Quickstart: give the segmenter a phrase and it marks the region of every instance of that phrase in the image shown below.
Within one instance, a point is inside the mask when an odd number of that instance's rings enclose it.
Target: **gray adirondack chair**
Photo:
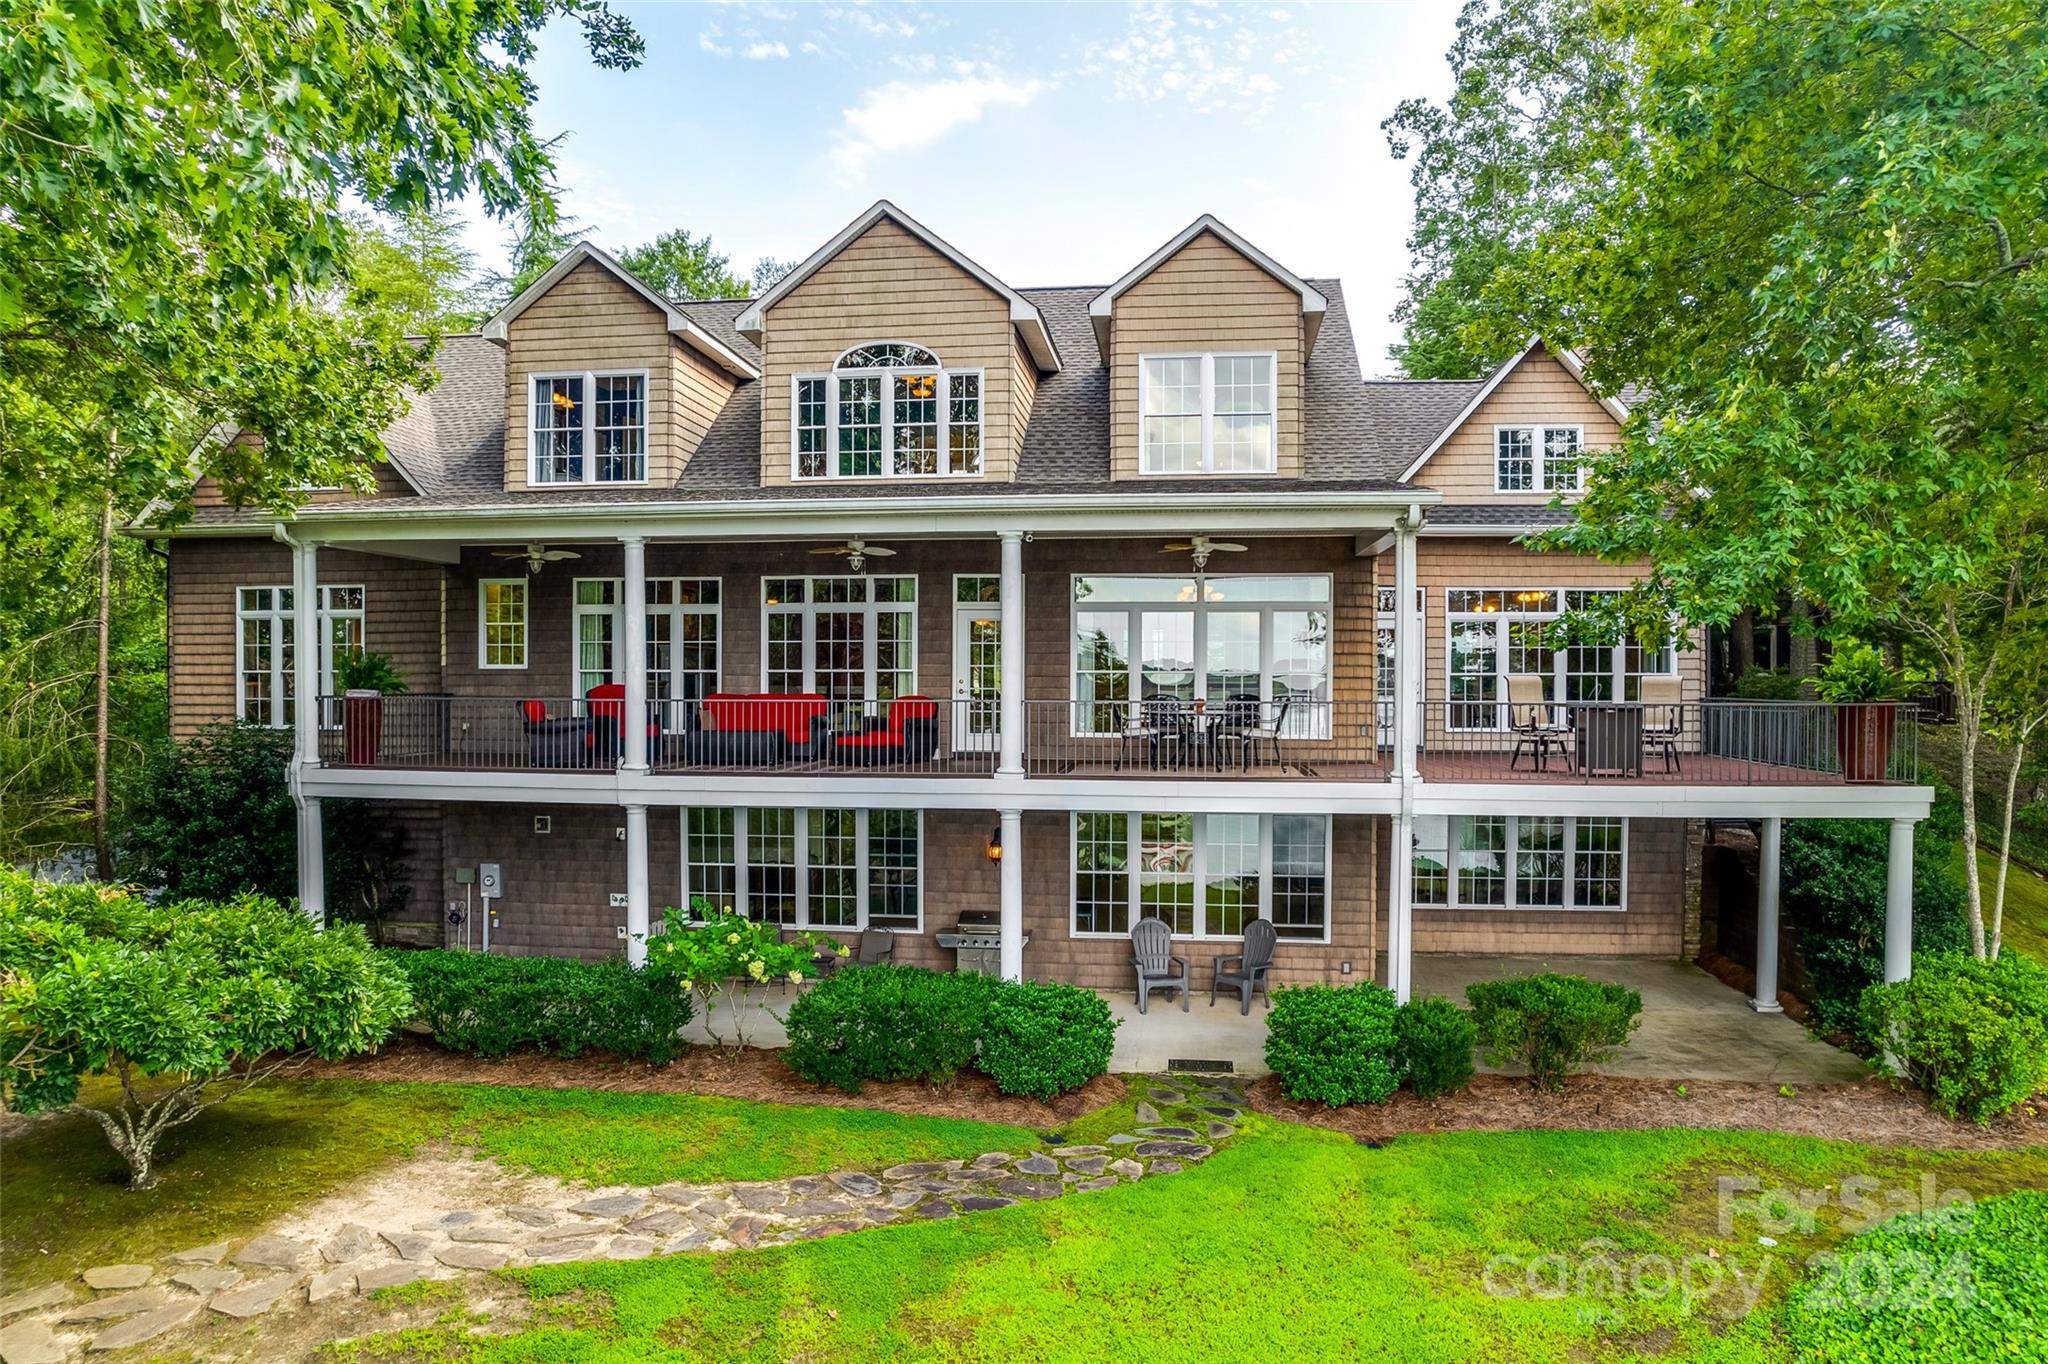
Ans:
[[[1271,967],[1277,940],[1277,931],[1269,920],[1256,919],[1245,927],[1242,953],[1217,957],[1212,982],[1210,1005],[1214,1006],[1219,988],[1233,988],[1241,994],[1241,1015],[1248,1015],[1251,1000],[1255,991],[1265,998],[1266,1007],[1270,1010],[1271,1002],[1266,976]]]
[[[1141,920],[1130,930],[1138,1007],[1141,1014],[1146,1013],[1149,993],[1154,990],[1179,990],[1184,1013],[1189,1009],[1190,968],[1187,958],[1172,954],[1172,934],[1170,928],[1162,919],[1148,917]]]

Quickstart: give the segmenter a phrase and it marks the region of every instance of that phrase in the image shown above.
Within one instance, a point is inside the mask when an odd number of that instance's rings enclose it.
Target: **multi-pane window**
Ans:
[[[521,669],[527,667],[528,621],[528,581],[522,578],[482,580],[479,584],[479,666],[486,669]]]
[[[1410,862],[1414,903],[1422,907],[1465,908],[1623,910],[1627,820],[1615,817],[1502,815],[1418,816]]]
[[[1234,702],[1259,704],[1266,720],[1280,719],[1283,733],[1298,738],[1325,738],[1331,733],[1330,682],[1331,579],[1321,575],[1168,576],[1074,576],[1073,721],[1077,734],[1115,734],[1136,702],[1167,699],[1218,705]]]
[[[764,639],[763,689],[775,693],[821,693],[834,702],[842,718],[878,713],[878,704],[915,692],[915,640],[916,578],[911,576],[837,576],[763,580]]]
[[[896,342],[858,346],[842,354],[830,375],[798,375],[792,381],[793,469],[798,479],[979,476],[983,446],[981,370],[946,370],[932,351]]]
[[[664,703],[663,728],[679,728],[687,721],[686,706],[719,689],[721,669],[721,586],[719,578],[646,578],[645,639],[648,701]],[[574,587],[575,694],[585,696],[592,687],[621,680],[623,585],[618,579],[577,579]]]
[[[1140,356],[1140,472],[1146,474],[1267,473],[1277,468],[1276,356],[1273,352]]]
[[[916,930],[921,924],[922,816],[914,810],[792,809],[688,807],[683,811],[683,902],[701,899],[716,910],[728,907],[756,921],[849,933],[869,926]]]
[[[1550,630],[1563,615],[1592,609],[1609,589],[1499,588],[1455,588],[1446,593],[1448,653],[1447,724],[1450,729],[1481,730],[1507,726],[1506,677],[1524,675],[1539,677],[1546,700],[1586,704],[1639,701],[1643,677],[1674,677],[1678,667],[1674,640],[1647,647],[1635,642],[1554,645]]]
[[[1326,942],[1329,922],[1330,824],[1325,816],[1135,812],[1078,812],[1073,815],[1072,874],[1073,932],[1077,935],[1123,935],[1142,917],[1160,917],[1179,936],[1235,939],[1253,919],[1268,918],[1282,938]]]
[[[1581,426],[1496,426],[1496,490],[1500,492],[1573,492],[1583,490],[1582,430]]]
[[[531,381],[529,482],[534,484],[646,482],[647,475],[647,374],[643,371],[535,375]]]
[[[236,601],[237,677],[237,719],[270,727],[290,727],[296,686],[294,649],[296,628],[294,590],[286,586],[237,588]],[[334,691],[334,663],[336,656],[365,648],[365,591],[361,585],[322,585],[318,597],[318,694],[329,697]],[[324,727],[339,724],[338,707],[324,709],[319,721]]]

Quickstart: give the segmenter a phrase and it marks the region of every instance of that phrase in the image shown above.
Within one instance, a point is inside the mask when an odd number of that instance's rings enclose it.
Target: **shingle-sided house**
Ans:
[[[1911,781],[1909,721],[1817,706],[1707,700],[1698,639],[1557,647],[1546,625],[1640,570],[1525,549],[1518,538],[1560,519],[1627,413],[1539,342],[1477,382],[1363,381],[1338,280],[1302,278],[1208,216],[1092,288],[1014,288],[889,203],[880,202],[757,299],[674,303],[582,245],[482,328],[441,344],[441,381],[391,428],[375,494],[316,492],[288,518],[228,506],[205,484],[169,540],[171,721],[181,736],[217,720],[296,728],[304,906],[320,914],[322,803],[380,801],[411,835],[414,936],[506,953],[639,954],[663,907],[701,899],[800,930],[896,929],[896,961],[952,966],[953,929],[991,911],[1005,973],[1126,988],[1132,923],[1164,917],[1199,976],[1261,916],[1279,930],[1278,980],[1384,979],[1405,996],[1416,951],[1686,955],[1697,940],[1698,849],[1706,820],[1762,819],[1768,859],[1782,816],[1890,819],[1898,869],[1931,794]],[[389,654],[410,686],[402,697],[337,697],[333,659],[352,647]],[[1905,970],[1906,877],[1894,870],[1888,961]]]

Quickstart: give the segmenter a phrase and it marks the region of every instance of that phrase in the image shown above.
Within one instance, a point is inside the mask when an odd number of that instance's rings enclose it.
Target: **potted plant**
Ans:
[[[1850,640],[1838,646],[1814,683],[1819,698],[1836,706],[1835,747],[1842,772],[1849,781],[1876,781],[1886,774],[1896,734],[1897,700],[1901,693],[1900,680],[1873,646]]]
[[[374,765],[378,758],[381,741],[384,696],[405,694],[407,687],[388,655],[356,649],[339,653],[334,666],[336,684],[343,690],[343,725],[346,762],[350,765]]]

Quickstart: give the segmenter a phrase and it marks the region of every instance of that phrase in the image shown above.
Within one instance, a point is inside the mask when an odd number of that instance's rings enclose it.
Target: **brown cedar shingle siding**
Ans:
[[[208,723],[235,719],[237,677],[236,594],[239,587],[289,586],[293,580],[290,553],[284,545],[270,540],[175,539],[169,545],[168,605],[171,733],[182,738]],[[365,642],[368,649],[390,655],[412,692],[441,691],[440,622],[442,570],[434,565],[332,548],[319,553],[319,578],[326,585],[361,584],[365,589]]]
[[[1523,359],[1418,471],[1413,482],[1442,492],[1448,502],[1468,501],[1541,507],[1550,502],[1550,492],[1499,493],[1495,491],[1495,425],[1573,424],[1582,426],[1582,449],[1608,449],[1619,443],[1620,429],[1610,413],[1602,407],[1554,356],[1539,350]]]
[[[1292,478],[1302,475],[1301,427],[1303,328],[1300,296],[1210,232],[1198,236],[1116,300],[1112,324],[1110,368],[1110,443],[1113,478],[1139,478],[1140,356],[1152,353],[1271,350],[1277,353],[1276,414],[1279,475]]]

